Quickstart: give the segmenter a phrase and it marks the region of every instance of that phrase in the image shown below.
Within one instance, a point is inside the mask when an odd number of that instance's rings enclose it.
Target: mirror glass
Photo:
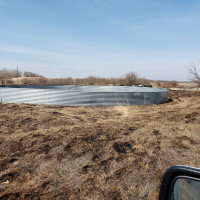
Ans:
[[[170,200],[200,200],[200,181],[196,180],[194,180],[186,178],[181,178],[177,179],[174,185],[172,193]]]

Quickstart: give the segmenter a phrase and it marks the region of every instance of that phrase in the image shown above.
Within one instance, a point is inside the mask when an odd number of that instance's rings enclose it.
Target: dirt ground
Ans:
[[[170,91],[171,101],[162,105],[136,106],[94,107],[71,107],[35,105],[0,104],[0,199],[68,199],[75,200],[104,199],[108,200],[133,199],[157,199],[162,177],[167,168],[173,165],[188,165],[200,168],[200,91]]]

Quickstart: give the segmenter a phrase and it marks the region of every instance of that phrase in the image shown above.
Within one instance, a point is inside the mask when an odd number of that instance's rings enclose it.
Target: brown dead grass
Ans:
[[[78,199],[110,199],[114,200],[121,199],[157,199],[161,180],[166,169],[173,165],[188,165],[200,167],[200,156],[199,152],[200,146],[200,92],[182,91],[175,91],[170,93],[173,102],[160,105],[139,106],[93,107],[70,107],[35,105],[0,104],[0,199],[69,199],[73,200]]]

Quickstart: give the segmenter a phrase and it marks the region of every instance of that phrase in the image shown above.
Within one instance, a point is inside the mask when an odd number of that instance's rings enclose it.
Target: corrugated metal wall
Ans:
[[[74,85],[66,86],[38,86],[12,86],[0,87],[0,96],[1,102],[14,103],[42,104],[60,105],[71,106],[102,106],[125,105],[140,105],[159,104],[168,101],[168,90],[163,89],[155,88],[124,86],[78,86]]]

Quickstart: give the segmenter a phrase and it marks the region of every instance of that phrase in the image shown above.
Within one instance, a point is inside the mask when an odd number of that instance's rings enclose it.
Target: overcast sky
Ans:
[[[155,80],[186,80],[186,68],[192,62],[198,63],[200,59],[200,1],[190,0],[168,0],[164,1],[158,0],[0,0],[0,68],[14,69],[18,66],[21,71],[29,71],[41,74],[47,77],[85,77],[89,75],[104,77],[119,77],[128,72],[132,71],[137,72],[139,76]]]

